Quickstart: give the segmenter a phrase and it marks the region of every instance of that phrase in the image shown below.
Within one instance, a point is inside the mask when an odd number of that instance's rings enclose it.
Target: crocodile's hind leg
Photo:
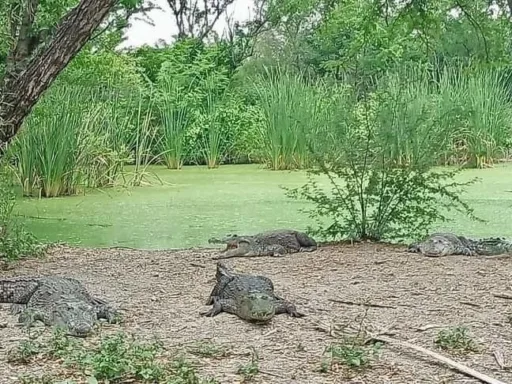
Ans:
[[[215,297],[212,297],[213,303],[213,305],[211,309],[205,312],[200,313],[202,316],[213,317],[217,315],[222,312],[230,312],[232,311],[230,310],[235,308],[235,301],[233,300],[225,299],[221,299],[217,296],[213,296]]]
[[[94,298],[93,303],[96,311],[97,319],[106,319],[108,323],[113,324],[120,322],[120,316],[117,310],[115,309],[104,301],[100,299]]]
[[[290,315],[292,317],[304,317],[305,315],[297,311],[295,305],[288,301],[280,298],[277,298],[275,304],[275,314],[282,314],[286,313]]]
[[[300,252],[312,252],[317,250],[317,246],[310,246],[308,247],[301,247],[299,251]]]
[[[420,253],[420,248],[418,244],[419,243],[413,243],[409,245],[406,251],[412,253]]]
[[[300,246],[299,251],[300,252],[312,252],[316,250],[317,250],[318,246],[316,241],[305,233],[301,232],[297,232],[295,235],[298,242]]]

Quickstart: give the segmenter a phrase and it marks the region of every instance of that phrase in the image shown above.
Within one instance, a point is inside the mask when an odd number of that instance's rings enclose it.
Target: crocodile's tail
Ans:
[[[15,278],[0,279],[0,303],[26,304],[32,295],[39,285],[39,282],[37,278],[29,277],[13,277]]]
[[[494,238],[484,238],[476,241],[474,246],[477,253],[481,255],[492,255],[507,254],[512,252],[512,242],[508,241],[503,238]]]

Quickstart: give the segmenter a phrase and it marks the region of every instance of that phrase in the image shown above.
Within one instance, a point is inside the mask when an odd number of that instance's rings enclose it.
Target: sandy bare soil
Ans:
[[[480,352],[450,357],[481,372],[507,383],[512,383],[512,369],[500,368],[493,354],[500,351],[512,368],[512,300],[495,297],[495,293],[512,293],[512,259],[480,259],[458,256],[435,259],[407,253],[401,248],[372,244],[362,244],[353,246],[326,246],[313,253],[291,255],[281,258],[238,258],[225,261],[238,272],[264,274],[273,280],[277,293],[294,302],[307,317],[297,319],[282,315],[276,316],[268,326],[249,324],[232,315],[223,313],[213,318],[200,317],[198,313],[208,308],[204,304],[213,286],[215,274],[214,250],[144,251],[121,249],[90,249],[58,248],[45,260],[32,260],[21,263],[12,271],[0,272],[0,276],[59,274],[77,278],[84,282],[93,294],[106,299],[122,309],[125,320],[121,325],[108,325],[108,332],[115,332],[121,329],[144,338],[159,338],[168,349],[184,350],[195,341],[208,341],[228,347],[232,354],[222,358],[190,357],[200,365],[200,372],[214,375],[221,383],[240,383],[242,378],[236,373],[238,365],[250,361],[251,346],[258,352],[260,372],[253,381],[259,383],[471,383],[478,381],[458,373],[420,353],[387,344],[383,346],[381,357],[365,372],[348,379],[340,372],[319,372],[324,348],[337,340],[325,330],[336,324],[340,326],[358,325],[364,317],[364,327],[373,330],[391,329],[392,336],[439,352],[433,342],[440,328],[419,330],[429,325],[454,326],[465,325],[482,348]],[[6,351],[25,336],[8,311],[8,305],[0,305],[0,323],[7,322],[7,327],[0,330],[0,383],[13,383],[22,373],[43,371],[45,366],[10,366],[6,360]],[[377,304],[383,307],[370,307],[341,303],[336,300]]]

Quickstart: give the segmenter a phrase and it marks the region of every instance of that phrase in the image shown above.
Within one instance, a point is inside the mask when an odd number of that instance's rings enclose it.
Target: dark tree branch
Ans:
[[[87,42],[92,34],[115,4],[117,0],[81,0],[79,4],[64,17],[59,25],[53,38],[46,48],[35,56],[21,73],[8,72],[0,85],[0,147],[2,151],[18,132],[24,120],[40,97],[60,73]]]
[[[199,0],[166,0],[173,14],[178,30],[177,38],[181,38],[188,37],[195,38],[202,40],[209,35],[220,18],[225,12],[228,6],[235,2],[232,0],[203,0],[200,5]]]
[[[19,73],[30,56],[34,48],[32,32],[32,28],[39,3],[39,0],[27,0],[26,5],[22,12],[20,3],[13,5],[13,9],[11,17],[11,37],[15,43],[8,55],[6,66],[7,72],[12,72]],[[18,16],[15,16],[16,10],[18,7]],[[21,14],[21,21],[19,17]]]

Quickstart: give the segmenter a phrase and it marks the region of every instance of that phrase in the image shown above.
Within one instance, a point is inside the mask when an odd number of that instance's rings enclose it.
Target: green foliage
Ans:
[[[119,182],[126,164],[135,164],[134,176],[124,183],[142,186],[149,164],[162,163],[174,170],[188,164],[204,164],[213,169],[224,163],[247,162],[265,163],[270,169],[305,169],[318,163],[317,155],[330,164],[358,164],[334,171],[339,180],[358,177],[349,195],[366,193],[369,202],[353,201],[344,208],[353,216],[370,220],[372,229],[362,236],[379,237],[391,230],[383,228],[393,203],[385,210],[379,202],[379,188],[386,186],[391,201],[401,195],[395,188],[406,188],[414,209],[396,208],[402,215],[413,217],[423,210],[430,219],[414,227],[427,227],[440,217],[420,203],[419,193],[429,185],[429,194],[451,199],[442,186],[455,174],[425,173],[429,166],[440,165],[489,166],[507,155],[511,142],[512,118],[507,75],[511,66],[509,20],[503,15],[490,19],[483,1],[457,3],[463,10],[457,19],[447,13],[454,5],[451,1],[413,2],[406,8],[390,2],[359,1],[289,0],[268,3],[262,16],[270,21],[255,39],[235,25],[231,35],[208,42],[193,38],[181,38],[171,45],[156,47],[145,46],[122,53],[113,49],[120,42],[124,16],[141,5],[141,0],[128,0],[118,4],[111,15],[112,26],[94,42],[90,42],[67,67],[34,110],[9,152],[11,164],[25,195],[56,196],[74,194],[92,188],[112,186]],[[59,2],[42,0],[32,33],[50,32],[75,0]],[[5,61],[12,42],[8,32],[9,0],[0,10],[0,67]],[[365,148],[371,143],[371,167],[361,170],[350,147]],[[323,142],[337,124],[336,144],[325,148]],[[349,86],[357,102],[345,97]],[[253,46],[253,57],[243,59]],[[330,233],[342,231],[337,223]],[[251,27],[259,30],[255,20]]]
[[[161,343],[140,343],[135,338],[124,333],[120,333],[103,337],[96,346],[69,337],[59,330],[55,330],[50,338],[45,342],[32,339],[28,341],[23,341],[10,352],[10,363],[24,364],[37,358],[46,358],[64,361],[63,368],[76,377],[87,379],[87,383],[111,382],[125,382],[134,381],[146,383],[161,382],[173,384],[213,384],[217,382],[210,378],[201,378],[191,364],[181,358],[166,362]],[[32,382],[42,382],[42,377],[38,380],[34,378]]]
[[[437,346],[442,349],[456,353],[463,353],[478,352],[479,348],[477,344],[469,334],[466,327],[459,326],[459,327],[450,328],[450,329],[441,330],[434,341]]]
[[[13,212],[16,202],[15,194],[10,185],[8,177],[4,174],[0,174],[0,260],[12,261],[24,257],[31,257],[43,255],[44,250],[44,246],[14,218]]]
[[[132,89],[142,89],[144,85],[142,77],[137,66],[137,60],[128,55],[115,52],[107,52],[93,53],[86,50],[79,53],[63,71],[56,81],[56,85],[79,85],[85,88],[96,88],[103,87],[111,91],[114,88],[123,90]]]
[[[404,119],[401,101],[385,86],[369,99],[358,100],[352,89],[339,90],[339,94],[344,94],[343,102],[338,105],[330,120],[319,134],[310,136],[315,145],[309,147],[316,161],[316,166],[309,170],[308,182],[303,187],[288,190],[287,195],[293,198],[303,198],[313,203],[314,207],[308,210],[310,217],[317,219],[318,228],[312,232],[324,237],[361,240],[404,240],[419,236],[425,236],[434,223],[448,220],[447,212],[455,209],[477,219],[468,205],[459,198],[462,188],[472,183],[459,183],[452,180],[458,171],[434,171],[430,169],[430,147],[416,141],[412,155],[404,166],[401,156],[390,150],[395,132],[415,132],[418,123],[417,110],[412,110],[412,115]],[[436,131],[436,119],[427,122],[429,142],[442,142],[443,132]],[[321,188],[315,178],[321,175],[326,177],[332,187],[330,193]],[[323,221],[326,217],[331,220],[327,223]]]
[[[351,340],[348,339],[341,343],[332,344],[325,348],[324,353],[325,356],[321,365],[321,371],[326,372],[330,370],[337,370],[338,365],[353,370],[361,370],[369,368],[372,361],[379,355],[381,347],[381,343],[375,343],[370,347],[363,345],[355,338]]]

